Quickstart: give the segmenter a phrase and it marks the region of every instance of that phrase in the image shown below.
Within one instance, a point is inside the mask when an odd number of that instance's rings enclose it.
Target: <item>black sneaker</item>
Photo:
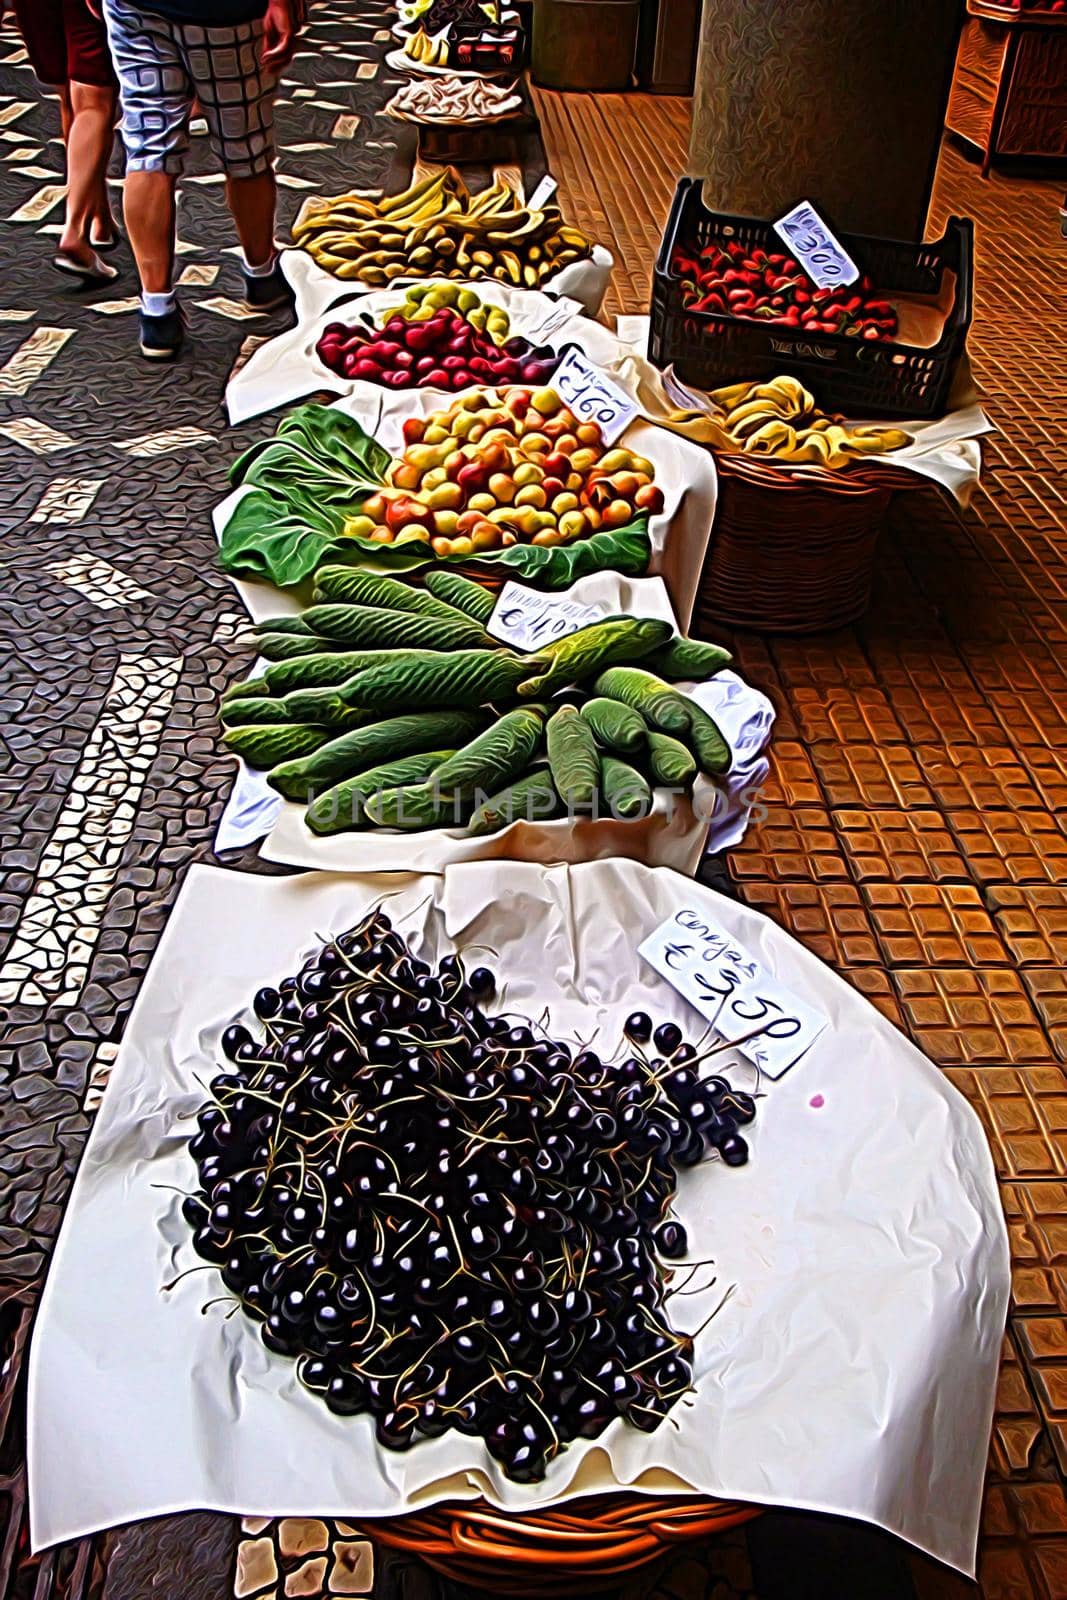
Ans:
[[[153,316],[141,310],[139,314],[139,329],[140,351],[143,357],[150,360],[167,361],[175,359],[181,349],[184,338],[184,320],[180,309],[176,307],[172,310],[159,316]]]
[[[243,273],[245,303],[251,308],[258,311],[265,311],[286,305],[291,305],[294,301],[293,291],[282,271],[279,260],[268,276],[250,276],[247,272]]]

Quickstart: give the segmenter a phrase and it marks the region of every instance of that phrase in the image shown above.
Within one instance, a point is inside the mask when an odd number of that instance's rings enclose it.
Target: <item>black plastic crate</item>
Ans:
[[[937,296],[947,269],[956,273],[956,296],[937,344],[922,349],[891,341],[870,341],[839,334],[812,334],[775,324],[683,308],[680,280],[670,269],[676,245],[695,251],[710,243],[736,239],[746,248],[789,253],[770,222],[708,211],[702,202],[700,178],[680,179],[654,272],[648,359],[661,370],[671,364],[682,382],[706,391],[742,379],[763,380],[785,372],[801,380],[824,409],[856,417],[931,417],[945,411],[953,377],[964,350],[972,313],[973,222],[952,216],[941,240],[915,244],[839,232],[838,239],[881,295]]]

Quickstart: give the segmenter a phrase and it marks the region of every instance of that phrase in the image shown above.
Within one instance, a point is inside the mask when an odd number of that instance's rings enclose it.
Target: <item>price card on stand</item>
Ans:
[[[819,288],[828,288],[851,285],[860,276],[859,269],[809,201],[803,201],[773,225],[776,231]]]
[[[639,947],[638,953],[708,1020],[718,1033],[772,1079],[779,1078],[803,1056],[826,1027],[828,1019],[787,990],[703,910],[685,906],[654,930]]]
[[[510,580],[504,584],[487,624],[487,632],[520,650],[534,652],[541,646],[599,620],[603,613],[599,608],[587,606],[566,598],[530,590]]]
[[[533,194],[527,203],[527,208],[532,211],[541,209],[551,200],[557,189],[557,181],[551,175],[546,173],[537,186]]]
[[[611,445],[639,413],[639,408],[622,389],[592,365],[579,350],[572,348],[567,353],[551,380],[551,385],[581,421],[596,423],[601,429],[605,443]]]

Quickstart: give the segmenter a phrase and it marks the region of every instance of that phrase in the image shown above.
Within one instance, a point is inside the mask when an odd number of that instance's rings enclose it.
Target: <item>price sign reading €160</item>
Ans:
[[[778,1078],[804,1055],[827,1025],[827,1019],[776,981],[754,958],[704,912],[687,906],[661,924],[639,947],[639,954],[700,1012],[726,1041],[736,1041],[738,1050],[771,1078]]]
[[[612,444],[638,414],[639,409],[624,391],[591,365],[581,352],[573,348],[568,351],[551,380],[552,386],[582,422],[595,423],[599,426],[606,444]]]
[[[803,201],[773,225],[775,230],[793,253],[819,288],[828,288],[851,285],[860,276],[859,269],[809,201]]]

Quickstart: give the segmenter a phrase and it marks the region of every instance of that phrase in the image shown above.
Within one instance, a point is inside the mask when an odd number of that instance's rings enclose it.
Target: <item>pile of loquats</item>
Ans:
[[[526,543],[542,546],[564,545],[598,532],[618,529],[664,509],[663,491],[653,483],[654,465],[646,458],[621,448],[606,449],[599,425],[581,422],[553,389],[513,388],[492,393],[482,389],[463,395],[446,410],[404,421],[405,451],[391,466],[388,486],[366,498],[359,515],[346,521],[345,534],[384,543],[424,539],[439,557],[464,557]]]

